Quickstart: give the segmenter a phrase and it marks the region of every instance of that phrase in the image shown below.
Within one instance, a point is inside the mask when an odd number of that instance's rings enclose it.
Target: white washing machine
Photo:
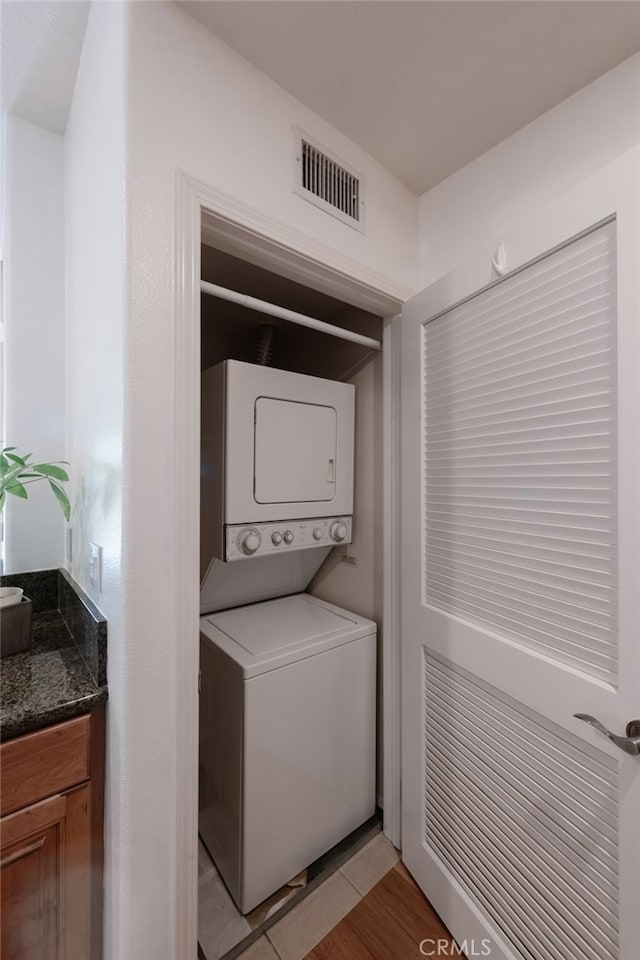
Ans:
[[[306,594],[298,594],[202,616],[200,623],[201,672],[200,719],[200,833],[240,911],[247,913],[371,816],[375,806],[375,767],[376,623]]]

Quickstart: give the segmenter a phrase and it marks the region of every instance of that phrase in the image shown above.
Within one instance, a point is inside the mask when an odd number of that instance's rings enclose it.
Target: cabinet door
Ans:
[[[66,801],[64,797],[57,796],[4,818],[1,823],[2,848],[0,881],[2,918],[0,954],[3,960],[52,960],[62,958],[61,899],[61,875],[59,867],[59,853],[64,844]]]
[[[89,788],[85,786],[66,795],[57,795],[3,818],[0,823],[1,859],[0,885],[2,917],[0,957],[4,960],[85,960],[89,955],[90,863]]]
[[[328,501],[334,499],[336,483],[337,416],[334,407],[260,397],[255,403],[255,452],[254,495],[257,503],[266,504]]]

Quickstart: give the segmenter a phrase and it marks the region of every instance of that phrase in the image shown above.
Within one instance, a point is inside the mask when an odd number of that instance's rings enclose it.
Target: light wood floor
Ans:
[[[402,864],[396,864],[329,934],[307,954],[305,960],[405,960],[420,957],[419,944],[424,940],[446,940],[449,945],[438,953],[435,946],[427,945],[424,950],[434,950],[434,957],[458,956],[457,952],[451,953],[449,947],[452,943],[448,932]]]

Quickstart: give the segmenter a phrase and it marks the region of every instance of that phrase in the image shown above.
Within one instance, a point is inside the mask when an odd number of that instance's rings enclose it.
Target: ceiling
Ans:
[[[2,111],[15,114],[30,122],[56,133],[62,133],[65,129],[79,64],[89,8],[88,0],[3,0],[1,7],[1,68],[0,83]]]
[[[419,195],[640,49],[640,2],[566,0],[517,2],[402,0],[246,0],[242,2],[199,0],[179,5],[257,67],[369,153]]]
[[[640,49],[640,0],[443,0],[225,0],[199,0],[178,5],[389,169],[418,195]],[[6,0],[2,4],[2,108],[55,132],[64,132],[80,58],[89,6],[85,0]]]

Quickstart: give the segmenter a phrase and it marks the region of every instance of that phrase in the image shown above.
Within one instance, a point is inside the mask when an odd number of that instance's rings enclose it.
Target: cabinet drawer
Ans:
[[[0,812],[2,816],[69,788],[90,778],[90,716],[83,716],[15,739],[0,745],[0,774],[2,785]]]

